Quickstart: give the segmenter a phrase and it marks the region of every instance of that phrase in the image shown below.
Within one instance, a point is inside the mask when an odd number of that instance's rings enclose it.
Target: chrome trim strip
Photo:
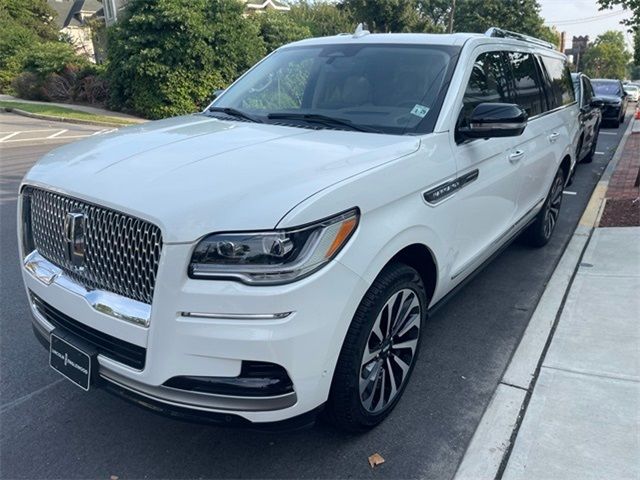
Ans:
[[[45,285],[49,286],[55,284],[83,298],[94,310],[117,319],[125,321],[145,328],[149,328],[151,313],[151,306],[147,304],[103,290],[89,290],[66,275],[63,270],[46,259],[35,250],[23,260],[23,266],[32,276]]]
[[[423,193],[423,199],[430,205],[435,206],[453,195],[462,188],[476,180],[479,175],[479,169],[474,169],[452,180],[447,181],[435,187],[434,187]]]
[[[294,312],[288,311],[290,312],[285,312],[269,314],[245,314],[223,313],[188,312],[179,312],[182,317],[217,319],[240,320],[274,320],[286,318]]]
[[[297,394],[293,392],[278,396],[266,397],[251,397],[229,396],[186,391],[168,387],[146,385],[105,369],[101,365],[100,370],[100,376],[104,379],[134,393],[163,403],[185,408],[207,411],[209,410],[246,411],[250,412],[280,410],[293,406],[297,401]]]
[[[503,122],[496,123],[484,122],[471,123],[470,128],[475,131],[479,131],[502,130],[510,130],[515,129],[522,128],[526,127],[526,121],[524,122],[513,122],[509,123]]]

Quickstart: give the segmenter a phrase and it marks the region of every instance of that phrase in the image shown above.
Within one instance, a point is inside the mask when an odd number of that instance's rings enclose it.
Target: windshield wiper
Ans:
[[[354,124],[354,123],[346,119],[336,118],[320,114],[308,113],[291,113],[283,112],[281,113],[271,113],[267,115],[267,118],[272,119],[297,120],[323,124],[329,126],[337,126],[346,127],[352,130],[354,130],[371,133],[382,133],[381,131],[373,128]]]
[[[208,109],[209,112],[219,112],[227,114],[227,115],[245,119],[255,123],[264,123],[260,119],[242,111],[231,107],[219,107],[213,106]]]

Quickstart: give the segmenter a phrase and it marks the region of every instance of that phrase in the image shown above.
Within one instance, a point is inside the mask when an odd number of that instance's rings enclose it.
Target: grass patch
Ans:
[[[65,118],[95,121],[99,122],[114,123],[122,125],[130,125],[138,123],[125,118],[94,114],[82,111],[74,110],[70,108],[60,107],[52,105],[7,101],[0,101],[0,108],[13,108],[36,114],[46,115]]]

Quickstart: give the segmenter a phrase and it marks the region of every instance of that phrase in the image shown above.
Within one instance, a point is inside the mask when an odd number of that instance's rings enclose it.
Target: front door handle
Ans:
[[[509,155],[509,160],[511,163],[515,163],[522,159],[526,153],[522,150],[516,150]]]
[[[549,138],[549,141],[553,143],[554,142],[557,140],[560,135],[560,133],[556,132],[554,132],[550,134],[548,138]]]

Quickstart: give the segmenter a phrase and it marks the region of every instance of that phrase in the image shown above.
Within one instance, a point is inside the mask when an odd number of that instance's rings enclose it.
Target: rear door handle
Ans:
[[[511,163],[515,163],[522,159],[526,153],[522,150],[516,150],[509,155],[509,160]]]
[[[549,137],[548,136],[550,142],[555,142],[558,138],[560,135],[560,133],[556,132],[554,132],[550,134]]]

